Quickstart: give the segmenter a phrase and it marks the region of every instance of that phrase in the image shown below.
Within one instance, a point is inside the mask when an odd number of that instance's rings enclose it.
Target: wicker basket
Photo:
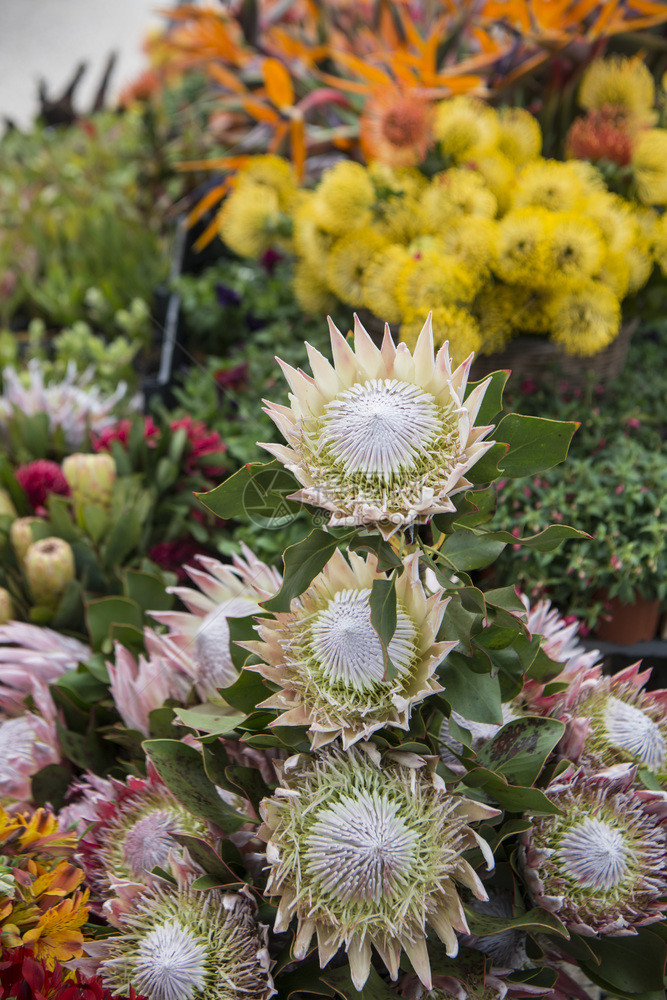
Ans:
[[[496,370],[511,369],[513,387],[518,389],[522,381],[530,380],[537,384],[556,387],[563,381],[576,388],[587,383],[604,384],[620,375],[624,367],[631,337],[638,323],[636,319],[623,325],[617,337],[606,349],[588,357],[582,357],[566,354],[559,345],[543,337],[521,336],[511,341],[505,351],[477,357],[473,363],[471,378],[477,380]]]

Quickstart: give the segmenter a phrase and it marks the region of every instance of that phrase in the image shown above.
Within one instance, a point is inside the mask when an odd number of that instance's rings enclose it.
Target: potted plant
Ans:
[[[511,511],[521,533],[538,531],[551,521],[563,517],[590,536],[587,540],[566,544],[559,551],[545,552],[504,550],[497,564],[497,584],[512,583],[533,594],[545,592],[565,612],[578,615],[600,638],[629,644],[655,636],[661,602],[667,593],[663,500],[667,486],[667,457],[623,434],[593,454],[574,457],[560,470],[506,485],[499,492],[498,517],[499,522]]]

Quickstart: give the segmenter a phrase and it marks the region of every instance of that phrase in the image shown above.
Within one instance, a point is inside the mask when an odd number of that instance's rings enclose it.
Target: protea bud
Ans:
[[[10,541],[18,561],[22,563],[29,547],[35,542],[35,535],[33,529],[36,524],[45,523],[42,518],[31,516],[18,518],[12,523],[10,529]]]
[[[638,927],[662,920],[667,903],[667,793],[647,790],[634,784],[636,768],[622,764],[592,775],[572,766],[546,788],[546,794],[562,811],[562,815],[533,817],[531,829],[521,836],[519,861],[534,904],[555,913],[569,929],[587,936],[633,934]]]
[[[114,459],[109,453],[103,452],[95,454],[76,453],[68,456],[62,464],[62,471],[70,488],[75,509],[79,509],[86,505],[95,505],[105,508],[110,506],[116,475],[116,467]]]
[[[17,518],[17,513],[11,498],[6,490],[0,488],[0,516],[8,516],[12,518]]]
[[[14,615],[14,611],[13,604],[10,593],[4,588],[0,588],[0,625],[4,625],[13,619]]]
[[[56,605],[68,584],[75,576],[74,556],[70,545],[61,538],[49,537],[31,544],[25,556],[25,572],[35,604],[52,607]]]

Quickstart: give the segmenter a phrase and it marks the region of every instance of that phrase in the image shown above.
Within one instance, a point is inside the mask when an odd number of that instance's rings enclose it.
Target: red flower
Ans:
[[[171,422],[170,427],[173,432],[183,428],[186,432],[189,446],[185,458],[185,470],[188,475],[192,475],[200,468],[209,478],[213,478],[224,473],[224,467],[219,465],[210,467],[202,468],[201,459],[208,455],[218,454],[225,451],[226,447],[218,432],[210,430],[202,421],[195,421],[189,416]]]
[[[70,489],[59,465],[53,461],[45,460],[36,460],[20,467],[16,470],[15,477],[36,513],[41,514],[46,513],[45,504],[48,496],[52,494],[70,496]]]
[[[74,978],[64,978],[67,974],[57,961],[53,970],[48,970],[44,961],[36,958],[26,947],[13,949],[3,949],[0,955],[0,1000],[63,1000],[112,1000],[112,994],[104,985],[99,977],[87,978],[77,971]],[[131,986],[127,1000],[142,1000]]]
[[[593,161],[607,160],[622,166],[630,165],[637,128],[637,124],[622,107],[607,106],[600,109],[592,110],[574,122],[569,130],[566,142],[568,155],[577,159]]]
[[[185,581],[187,576],[183,568],[185,564],[190,564],[195,556],[201,554],[209,554],[206,550],[193,539],[183,539],[175,541],[160,543],[151,548],[148,554],[150,559],[162,568],[177,575],[179,582]]]
[[[93,448],[95,452],[104,451],[110,451],[112,441],[118,441],[126,450],[129,446],[130,435],[133,424],[132,419],[126,418],[107,428],[98,434],[92,435]],[[161,433],[151,416],[145,416],[144,421],[144,439],[150,447],[154,447]]]
[[[247,363],[242,363],[230,369],[220,369],[214,373],[215,381],[219,388],[223,390],[240,391],[244,386],[247,376]]]

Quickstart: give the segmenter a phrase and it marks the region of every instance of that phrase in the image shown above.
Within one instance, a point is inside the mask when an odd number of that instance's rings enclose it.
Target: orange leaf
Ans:
[[[335,61],[341,64],[371,83],[375,84],[388,85],[392,82],[391,77],[384,71],[376,67],[369,65],[362,60],[351,54],[339,51],[333,51],[331,54]]]
[[[245,88],[236,75],[218,63],[211,63],[207,68],[210,75],[220,84],[236,93],[241,94],[245,92]]]
[[[303,179],[306,157],[306,149],[304,123],[302,119],[294,118],[290,123],[292,160],[299,179]]]
[[[279,119],[279,115],[275,110],[262,103],[261,101],[251,97],[243,99],[241,103],[246,111],[257,120],[270,123],[276,123]]]
[[[189,227],[193,226],[211,207],[222,199],[230,186],[230,182],[226,181],[224,184],[217,185],[206,193],[188,215],[186,218],[186,225]]]
[[[264,61],[262,69],[268,97],[276,107],[281,108],[293,106],[294,102],[294,90],[291,78],[286,68],[278,59],[268,58]]]
[[[206,228],[204,231],[194,244],[194,251],[199,252],[209,245],[218,234],[219,230],[219,222],[217,216]]]

